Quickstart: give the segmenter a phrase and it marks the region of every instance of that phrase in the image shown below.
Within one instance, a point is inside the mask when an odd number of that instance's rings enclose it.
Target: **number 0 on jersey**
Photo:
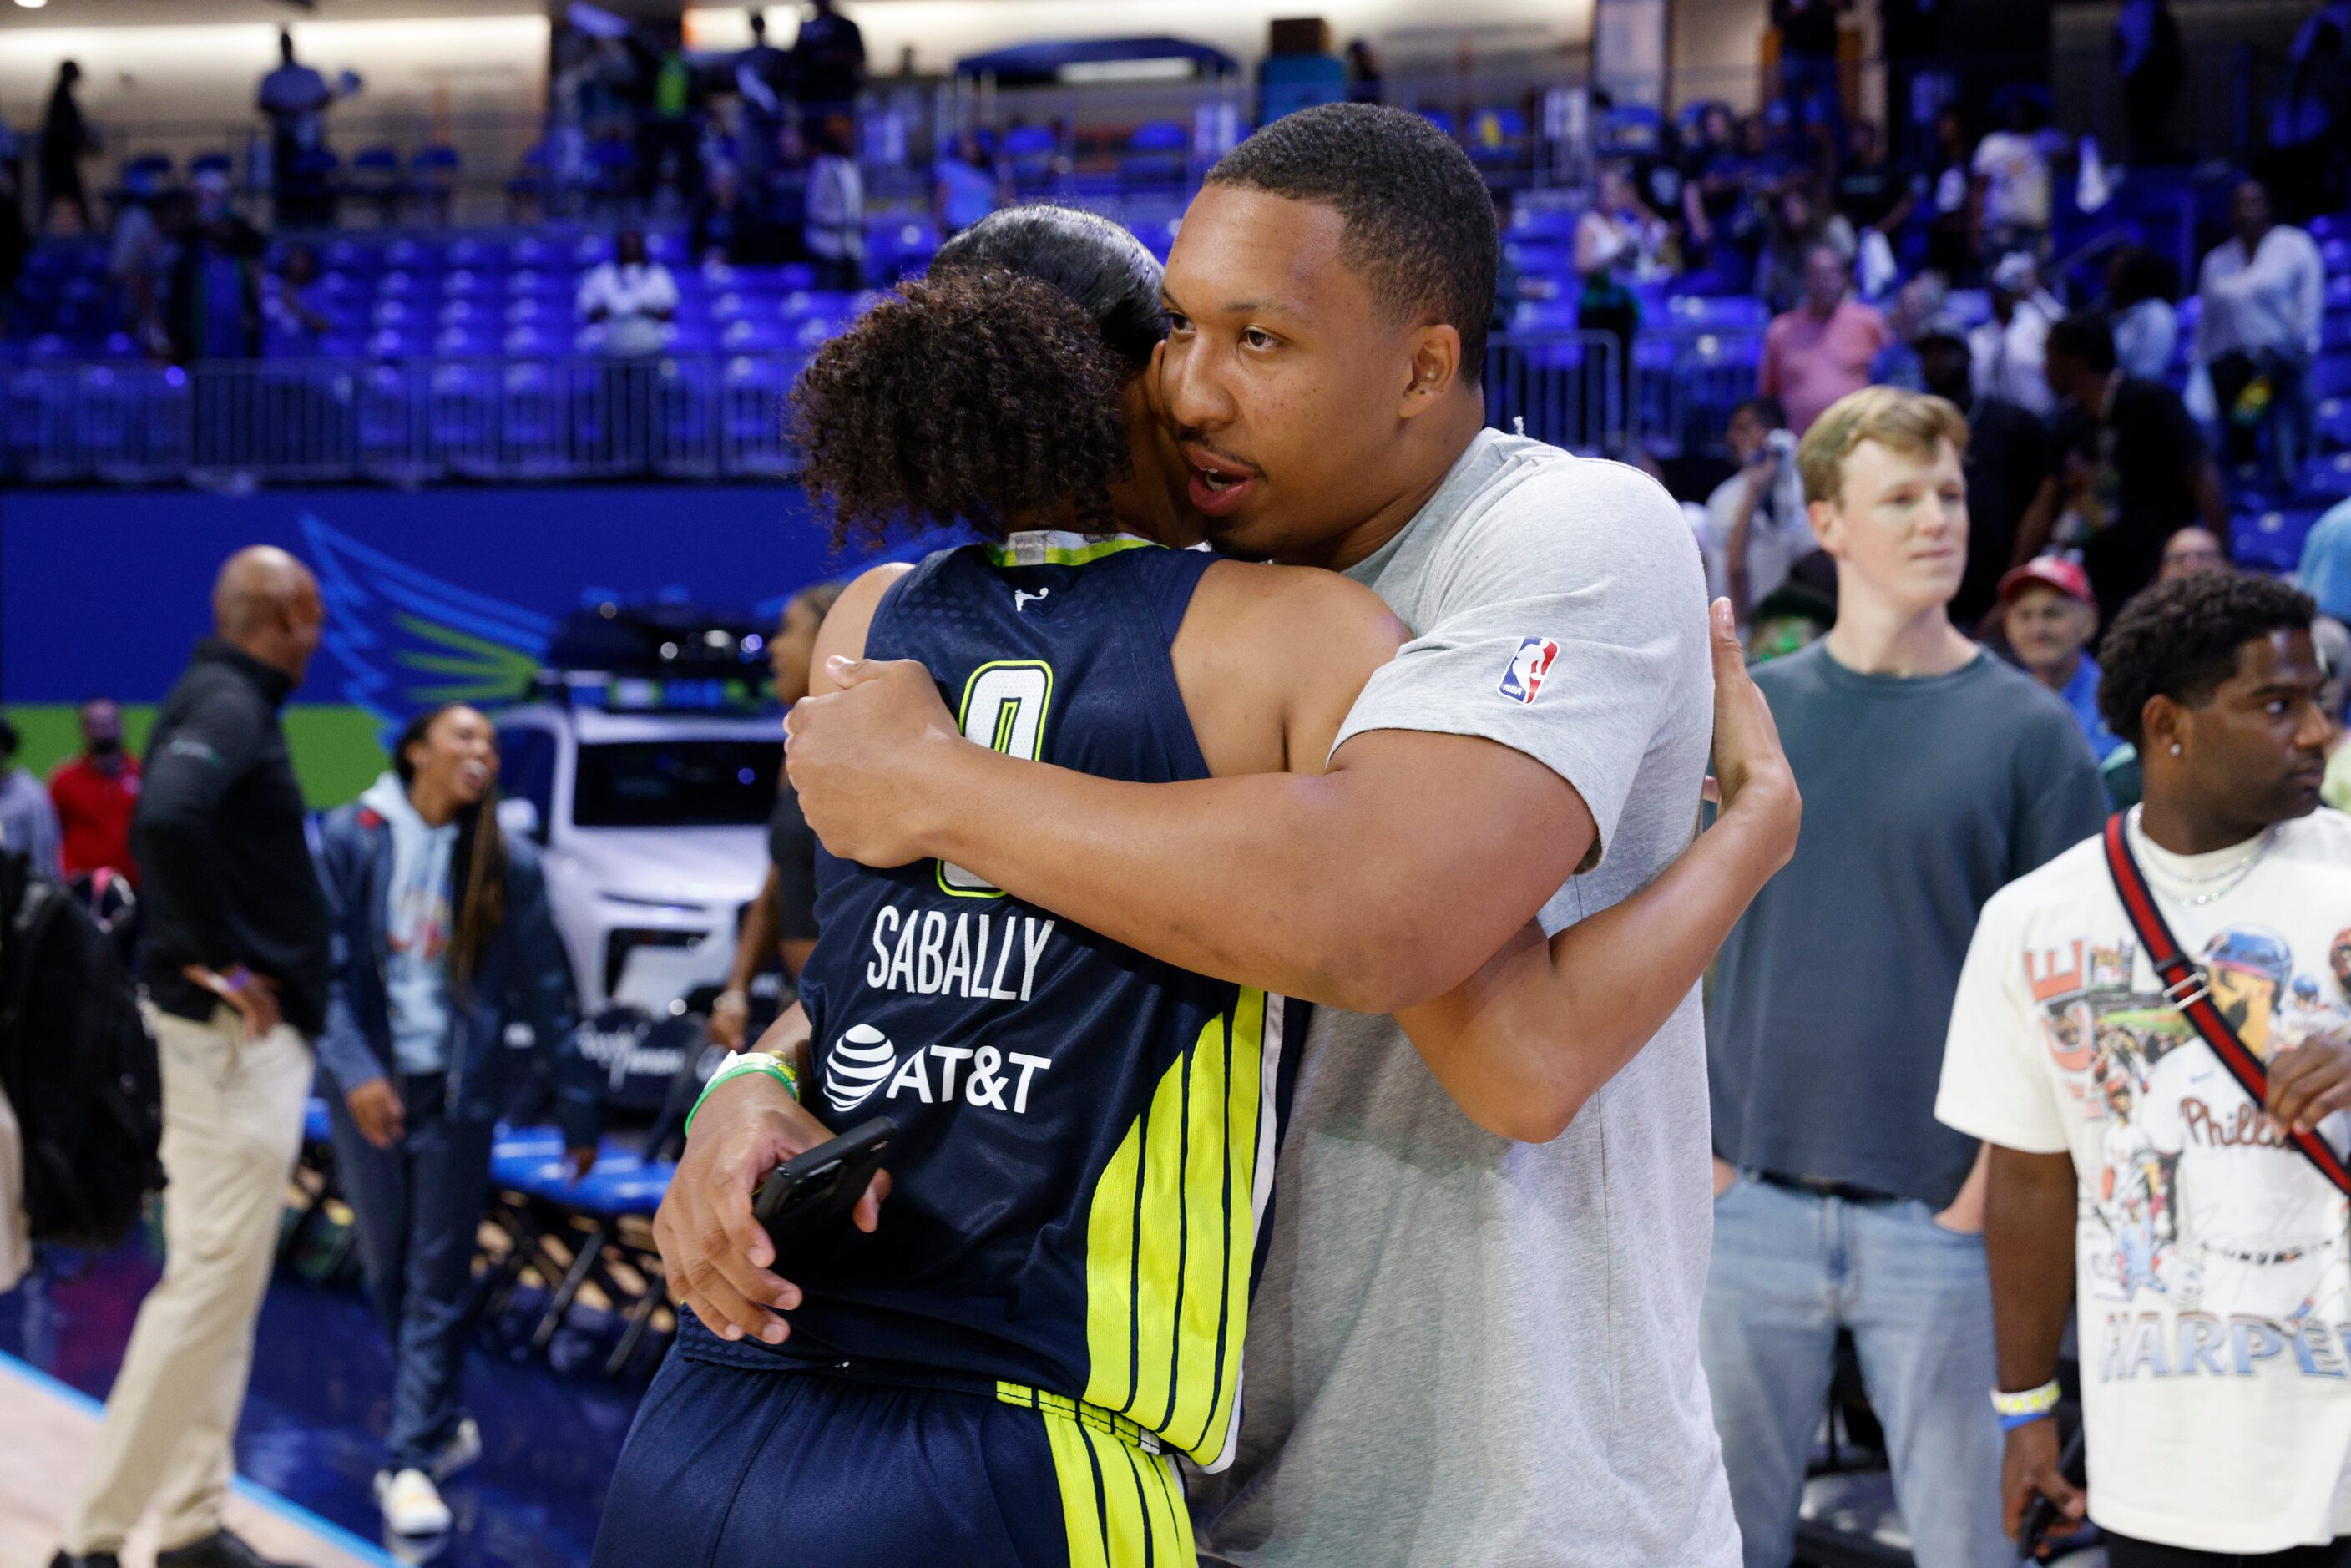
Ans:
[[[987,663],[973,672],[965,687],[958,721],[966,738],[998,751],[1030,760],[1040,759],[1052,687],[1051,667],[1040,660]],[[955,896],[994,898],[1003,896],[1003,891],[957,865],[943,861],[938,862],[938,886]]]

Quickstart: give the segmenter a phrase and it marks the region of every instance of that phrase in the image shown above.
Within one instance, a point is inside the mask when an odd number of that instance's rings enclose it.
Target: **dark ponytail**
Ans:
[[[1008,271],[954,268],[901,283],[851,328],[819,349],[792,392],[795,430],[804,458],[802,483],[833,520],[835,541],[883,539],[930,525],[963,525],[994,537],[1025,526],[1106,529],[1112,516],[1110,486],[1132,468],[1120,396],[1133,371],[1082,308],[1050,284]]]
[[[460,809],[455,818],[458,831],[453,852],[451,903],[455,914],[448,948],[450,988],[454,997],[465,1000],[505,919],[508,857],[497,820],[497,792],[494,782],[476,803]],[[393,750],[393,768],[404,789],[413,787],[415,769],[408,756],[411,747],[423,741],[434,724],[447,713],[471,705],[451,702],[413,716],[402,729]]]
[[[956,271],[1003,271],[1035,279],[1058,290],[1092,319],[1105,342],[1135,371],[1145,368],[1167,328],[1162,299],[1163,267],[1137,236],[1111,219],[1091,212],[1046,203],[999,210],[950,238],[935,256],[928,272],[935,277]]]

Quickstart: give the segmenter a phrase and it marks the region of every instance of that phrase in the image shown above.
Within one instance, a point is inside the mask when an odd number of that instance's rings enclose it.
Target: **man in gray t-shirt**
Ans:
[[[1452,1103],[1392,1018],[1322,1009],[1314,1013],[1278,1173],[1271,1246],[1252,1312],[1240,1451],[1231,1469],[1197,1488],[1205,1558],[1237,1563],[1624,1566],[1728,1563],[1736,1549],[1703,1381],[1693,1355],[1708,1221],[1704,1152],[1705,1071],[1698,998],[1693,990],[1651,1042],[1551,1144],[1521,1145],[1480,1130]],[[1635,471],[1489,431],[1478,437],[1415,520],[1348,574],[1374,588],[1417,634],[1369,684],[1340,732],[1424,731],[1498,740],[1552,768],[1590,806],[1605,855],[1543,905],[1549,933],[1638,891],[1691,840],[1711,731],[1702,568],[1662,490]],[[1525,635],[1558,641],[1536,702],[1504,701],[1496,690]]]
[[[1165,277],[1170,325],[1155,392],[1182,445],[1192,504],[1212,541],[1236,554],[1343,570],[1377,590],[1416,634],[1364,690],[1321,779],[1257,774],[1161,786],[1115,785],[1037,764],[993,758],[987,790],[941,787],[914,730],[958,737],[929,682],[870,683],[812,704],[794,756],[857,753],[858,788],[814,771],[802,797],[828,847],[882,864],[940,853],[1021,898],[1170,963],[1322,1004],[1307,1039],[1246,1353],[1238,1456],[1228,1472],[1196,1479],[1199,1545],[1208,1561],[1415,1568],[1729,1568],[1738,1546],[1695,1343],[1708,1231],[1703,1051],[1694,983],[1633,1061],[1570,1112],[1457,1105],[1390,1015],[1454,989],[1534,920],[1556,933],[1652,882],[1692,839],[1713,716],[1703,580],[1695,546],[1666,493],[1637,472],[1486,429],[1479,370],[1498,244],[1489,197],[1465,155],[1415,114],[1355,104],[1287,115],[1220,163],[1188,212]],[[1568,1018],[1538,1033],[1529,1097],[1558,1061],[1594,1055]]]

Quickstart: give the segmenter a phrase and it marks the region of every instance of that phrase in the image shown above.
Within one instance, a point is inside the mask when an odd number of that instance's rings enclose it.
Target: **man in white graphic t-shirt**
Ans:
[[[1939,1120],[1990,1145],[1987,1236],[1998,1343],[1999,1387],[1986,1416],[2007,1428],[2002,1489],[2011,1531],[2037,1492],[2106,1531],[2110,1568],[2177,1568],[2256,1562],[2282,1568],[2351,1568],[2351,1204],[2289,1136],[2289,1128],[2351,1147],[2351,1042],[2338,1023],[2350,995],[2330,962],[2333,937],[2351,922],[2351,819],[2317,806],[2327,735],[2307,596],[2267,578],[2205,574],[2156,586],[2125,609],[2106,641],[2101,713],[2142,755],[2146,800],[2124,830],[2164,919],[2239,1038],[2267,1066],[2266,1101],[2256,1103],[2167,997],[2115,889],[2102,839],[2090,839],[2002,890],[1985,906],[1958,988],[1937,1107]],[[2087,1489],[2059,1474],[2053,1380],[2074,1278],[2077,1271]]]

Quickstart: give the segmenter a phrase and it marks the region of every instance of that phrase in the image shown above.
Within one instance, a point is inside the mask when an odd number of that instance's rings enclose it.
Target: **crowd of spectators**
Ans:
[[[752,46],[730,57],[687,56],[674,28],[559,29],[540,204],[551,213],[599,168],[621,167],[628,200],[615,210],[684,224],[694,265],[814,263],[822,287],[851,292],[863,286],[866,210],[857,152],[856,95],[865,78],[862,37],[830,0],[815,0],[790,49],[768,44],[764,14],[752,10]],[[327,137],[329,110],[361,87],[350,71],[334,81],[298,58],[290,33],[279,33],[279,63],[260,78],[255,101],[268,128],[266,183],[276,244],[240,210],[229,172],[212,163],[193,167],[183,183],[142,162],[125,167],[103,213],[84,181],[83,165],[100,147],[78,102],[78,65],[61,63],[45,117],[30,220],[43,231],[106,235],[109,327],[149,357],[175,362],[257,356],[266,329],[274,353],[315,349],[328,331],[314,232],[336,226],[345,193]],[[638,228],[639,263],[609,263],[583,280],[577,311],[582,323],[611,322],[605,344],[617,355],[650,351],[643,322],[665,319],[641,306],[658,298],[670,275],[659,263],[645,264]],[[1008,198],[1010,185],[993,156],[969,137],[938,164],[940,217],[951,233]],[[20,201],[0,199],[0,289],[12,286],[32,238]],[[0,130],[0,170],[14,194],[14,145]]]
[[[1634,187],[1631,204],[1611,200],[1654,227],[1653,270],[1707,293],[1751,293],[1776,310],[1791,308],[1802,297],[1805,257],[1815,244],[1832,244],[1854,265],[1865,296],[1887,294],[1902,272],[1931,267],[1955,287],[1980,284],[2011,252],[2044,256],[2053,214],[2053,185],[2075,151],[2050,124],[2042,89],[2020,84],[2007,95],[1998,125],[1978,137],[1956,108],[1937,116],[1932,144],[1920,152],[1904,152],[1876,121],[1822,112],[1823,97],[1782,98],[1742,117],[1718,101],[1682,114],[1656,150],[1614,161]]]
[[[1826,409],[1866,386],[1887,385],[1938,394],[1964,414],[1969,436],[1958,457],[1969,497],[1963,569],[1943,608],[1954,626],[2056,695],[2073,716],[2113,804],[2130,805],[2141,788],[2137,752],[2099,710],[2099,642],[2129,601],[2151,585],[2206,571],[2231,571],[2232,509],[2311,492],[2312,370],[2321,354],[2326,280],[2318,246],[2306,229],[2279,221],[2263,183],[2245,177],[2232,190],[2229,234],[2204,254],[2192,295],[2182,297],[2178,268],[2144,246],[2123,245],[2105,259],[2103,294],[2063,303],[2044,280],[2046,170],[2032,169],[2031,113],[2019,113],[2008,129],[1946,167],[1968,169],[1963,257],[1953,274],[1919,265],[1898,282],[1863,279],[1863,235],[1884,222],[1908,257],[1933,258],[1939,215],[1956,208],[1922,177],[1889,202],[1874,131],[1858,122],[1846,132],[1854,161],[1827,182],[1801,173],[1762,188],[1698,168],[1681,188],[1673,223],[1635,204],[1630,219],[1607,214],[1625,186],[1604,176],[1589,233],[1618,235],[1625,255],[1674,256],[1678,243],[1713,268],[1735,235],[1751,238],[1759,297],[1783,293],[1787,239],[1806,235],[1792,298],[1779,307],[1763,336],[1754,396],[1736,406],[1721,435],[1736,467],[1686,506],[1714,592],[1732,599],[1756,660],[1776,659],[1821,638],[1839,621],[1841,573],[1824,550],[1794,454]],[[2310,529],[2298,578],[2331,616],[2351,612],[2351,500],[2344,500]],[[1983,319],[1962,326],[1951,297],[1971,277],[1983,288]],[[2351,747],[2338,747],[2327,799],[2351,803]],[[1868,193],[1866,209],[1844,202],[1824,218],[1812,202],[1820,191]],[[1752,139],[1719,112],[1699,125],[1702,139]],[[2004,246],[1976,272],[1980,244]]]
[[[1771,318],[1761,346],[1754,401],[1734,410],[1725,438],[1740,469],[1690,511],[1718,591],[1731,592],[1743,614],[1778,590],[1801,555],[1771,536],[1775,451],[1802,438],[1823,410],[1865,385],[1887,384],[1940,394],[1967,414],[1971,432],[1963,460],[1971,496],[1967,570],[1950,606],[1956,621],[2007,649],[2001,629],[2022,593],[2044,674],[2059,691],[2082,679],[2045,623],[2077,620],[2034,602],[2054,592],[2086,602],[2082,647],[2164,569],[2172,542],[2197,540],[2196,554],[2226,557],[2234,497],[2295,497],[2313,447],[2311,371],[2321,351],[2325,280],[2317,246],[2306,230],[2277,221],[2265,186],[2250,177],[2234,187],[2230,235],[2204,256],[2193,298],[2179,299],[2177,269],[2143,246],[2123,245],[2105,260],[2103,296],[2063,304],[2045,282],[2032,210],[2036,177],[2010,169],[1980,178],[1980,231],[2010,246],[1981,272],[1985,319],[1964,327],[1949,309],[1955,279],[1928,266],[1873,294],[1857,274],[1856,213],[1815,217],[1805,178],[1781,184],[1759,223],[1757,289],[1777,293],[1781,235],[1809,231],[1793,300]],[[1688,232],[1731,233],[1730,214],[1699,178],[1683,187]],[[2022,115],[2016,125],[1972,164],[2009,165],[2029,146]],[[2045,555],[2067,563],[2067,584],[2037,583],[2014,572]],[[1874,137],[1856,123],[1849,141],[1876,160]],[[1934,204],[1923,183],[1910,193],[1928,226]],[[2029,188],[2024,200],[1990,194],[2002,184]],[[1879,185],[1876,211],[1895,215]],[[1671,233],[1652,235],[1659,250],[1673,246]]]

